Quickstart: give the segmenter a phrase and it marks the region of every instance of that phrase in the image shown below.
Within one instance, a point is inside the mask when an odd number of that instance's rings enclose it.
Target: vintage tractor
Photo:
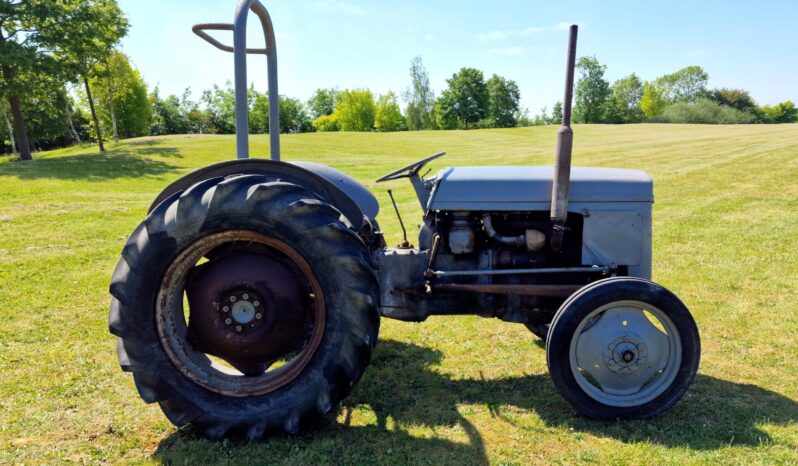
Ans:
[[[558,132],[555,167],[452,167],[424,179],[420,170],[440,153],[383,176],[379,181],[409,178],[424,212],[417,248],[405,241],[388,249],[376,220],[379,208],[376,198],[351,176],[317,163],[280,161],[276,51],[273,27],[267,11],[258,0],[240,0],[234,24],[198,24],[193,30],[218,48],[235,53],[237,160],[205,167],[174,182],[161,193],[125,245],[111,284],[110,332],[117,336],[118,359],[123,369],[132,373],[138,392],[146,402],[158,402],[168,419],[179,427],[191,423],[212,439],[236,432],[253,440],[272,430],[294,433],[306,422],[329,413],[351,391],[368,364],[377,341],[380,317],[422,322],[430,315],[474,314],[523,324],[546,342],[547,363],[556,389],[583,415],[604,420],[649,418],[666,412],[685,394],[697,371],[700,354],[699,332],[686,306],[672,293],[651,281],[652,178],[640,171],[603,168],[571,168],[572,133],[570,120],[577,27],[571,26],[562,128]],[[271,159],[248,159],[246,53],[266,54],[268,61]],[[246,49],[247,16],[251,9],[261,19],[266,37],[266,49]],[[234,47],[224,46],[204,31],[233,30]]]

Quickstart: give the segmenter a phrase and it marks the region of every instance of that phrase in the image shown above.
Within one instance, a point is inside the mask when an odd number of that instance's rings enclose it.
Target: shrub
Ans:
[[[711,124],[741,124],[753,122],[754,118],[752,114],[740,111],[730,107],[721,105],[713,101],[706,99],[700,99],[693,103],[681,102],[666,107],[655,121],[670,123]]]
[[[330,132],[339,131],[339,127],[337,119],[335,114],[331,114],[320,117],[313,121],[312,124],[316,129],[317,131],[324,132]]]

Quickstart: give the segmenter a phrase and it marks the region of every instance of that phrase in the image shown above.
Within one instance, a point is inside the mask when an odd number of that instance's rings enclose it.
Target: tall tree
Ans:
[[[299,99],[282,96],[279,96],[280,114],[280,133],[291,133],[307,131],[311,128],[311,123],[304,106]]]
[[[397,101],[397,96],[390,90],[387,94],[379,96],[376,104],[375,123],[375,130],[382,132],[389,132],[401,130],[405,124],[405,117],[403,117]]]
[[[576,85],[574,115],[576,121],[584,123],[599,123],[603,121],[607,103],[611,93],[608,81],[603,78],[607,67],[601,64],[595,57],[586,57],[579,57],[575,68],[579,71],[580,77]]]
[[[655,82],[645,82],[643,86],[643,92],[640,103],[641,110],[646,117],[654,117],[660,114],[668,104],[663,95],[663,91],[659,85]]]
[[[209,127],[209,131],[213,133],[224,134],[230,134],[235,133],[235,93],[231,83],[228,81],[225,88],[214,85],[212,89],[203,91],[201,101],[208,115]],[[268,131],[268,125],[265,130]]]
[[[447,80],[448,88],[442,92],[441,96],[438,100],[438,107],[443,121],[455,121],[458,126],[466,129],[487,116],[488,111],[489,95],[482,71],[472,68],[464,67]]]
[[[491,121],[491,126],[504,128],[509,127],[515,127],[517,123],[516,115],[519,109],[520,91],[515,81],[509,80],[495,74],[486,82],[488,93],[488,117]]]
[[[342,98],[334,115],[339,126],[342,131],[371,131],[374,127],[376,112],[376,108],[373,95],[370,90],[346,90],[342,92]]]
[[[33,2],[25,0],[2,0],[0,4],[0,97],[7,101],[13,124],[13,137],[16,141],[16,146],[22,160],[28,160],[32,158],[27,126],[23,116],[22,101],[29,89],[26,85],[33,81],[22,77],[40,74],[55,74],[57,68],[49,52],[64,43],[64,39],[59,33],[59,25],[67,20],[70,6],[67,2]]]
[[[563,107],[561,101],[557,101],[552,108],[552,114],[550,120],[550,124],[554,124],[556,125],[562,123],[563,113]]]
[[[59,54],[62,61],[84,85],[98,143],[101,152],[105,150],[100,125],[90,84],[90,78],[96,74],[97,65],[111,54],[122,37],[126,35],[129,25],[127,20],[115,0],[85,0],[77,2],[73,0],[75,4],[72,8],[69,20],[60,25],[61,33],[65,43]]]
[[[643,84],[639,77],[634,73],[629,75],[616,81],[612,86],[612,95],[613,105],[617,108],[624,123],[633,123],[642,121],[643,114],[640,105],[643,94]]]
[[[312,97],[308,101],[308,107],[310,111],[310,115],[314,120],[324,116],[330,115],[335,111],[336,105],[341,101],[341,91],[333,88],[327,89],[317,89]]]
[[[94,90],[95,100],[100,103],[98,113],[103,131],[111,131],[116,141],[121,133],[123,138],[144,136],[148,131],[152,115],[152,107],[148,99],[146,84],[138,71],[132,67],[127,56],[119,51],[115,51],[100,62],[95,69],[94,78],[90,79],[90,85]]]
[[[657,78],[656,82],[662,90],[664,99],[670,103],[681,102],[693,102],[700,98],[707,97],[706,85],[708,80],[708,74],[699,66],[688,66],[677,71]]]
[[[427,71],[420,56],[417,56],[412,59],[410,70],[411,84],[409,88],[405,91],[403,96],[407,106],[406,112],[407,116],[407,125],[409,130],[415,130],[432,129],[434,126],[434,110],[435,100],[434,93],[430,86],[429,76]]]

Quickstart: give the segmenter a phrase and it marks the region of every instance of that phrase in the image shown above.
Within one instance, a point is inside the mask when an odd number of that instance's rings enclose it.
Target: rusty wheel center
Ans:
[[[325,312],[320,286],[306,261],[292,248],[284,242],[249,231],[230,231],[201,238],[178,256],[165,275],[157,305],[158,329],[165,349],[178,369],[197,383],[217,392],[237,396],[246,396],[267,393],[293,380],[309,362],[319,345],[323,334]],[[197,266],[198,260],[207,255],[213,259]],[[183,290],[188,307],[184,309]]]

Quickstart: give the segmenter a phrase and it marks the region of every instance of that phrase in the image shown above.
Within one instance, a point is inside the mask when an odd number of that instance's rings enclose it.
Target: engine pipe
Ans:
[[[568,267],[546,268],[508,269],[494,269],[472,270],[432,271],[432,275],[436,277],[471,276],[496,275],[516,275],[539,274],[581,273],[599,273],[605,275],[615,271],[611,266],[587,266],[585,267]]]
[[[515,236],[505,236],[498,233],[496,229],[492,225],[491,214],[487,213],[483,213],[482,220],[483,226],[490,239],[499,243],[514,247],[524,247],[526,244],[526,239],[525,235]]]
[[[557,252],[562,250],[563,238],[568,211],[568,204],[571,166],[573,139],[573,132],[571,128],[571,112],[573,96],[574,78],[577,37],[578,25],[571,25],[570,28],[565,90],[563,106],[562,124],[557,133],[556,156],[552,188],[551,217],[553,228],[550,243],[551,248]]]

